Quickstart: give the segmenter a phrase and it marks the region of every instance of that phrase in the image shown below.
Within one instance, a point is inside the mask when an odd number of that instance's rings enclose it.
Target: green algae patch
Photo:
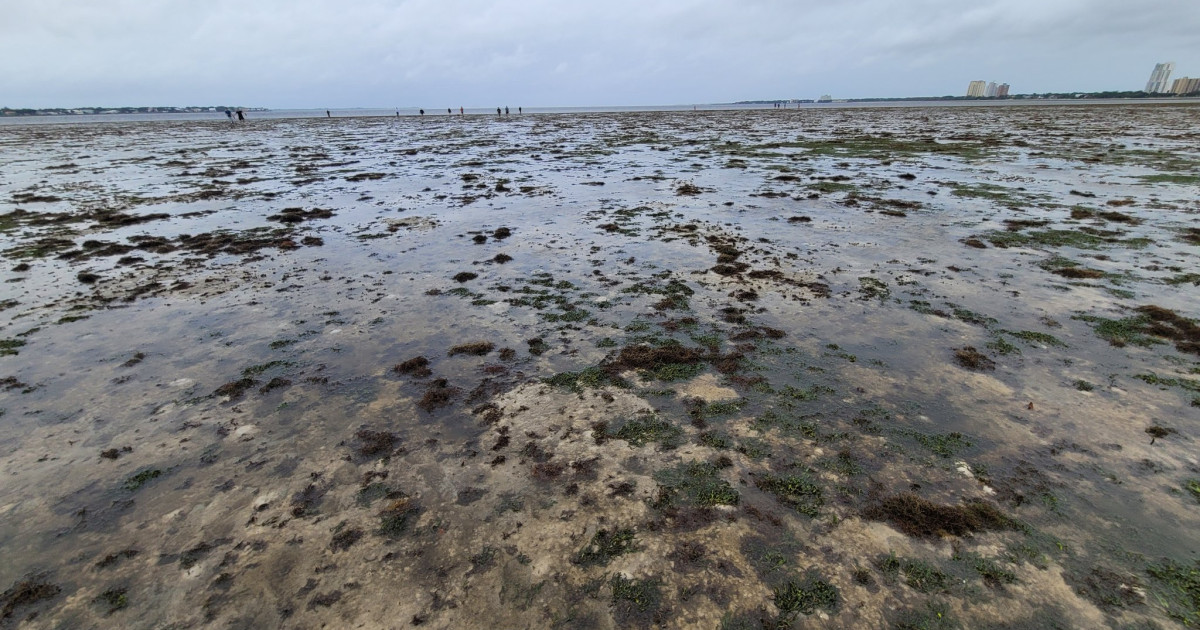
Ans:
[[[911,438],[923,447],[944,458],[952,457],[973,445],[969,438],[958,432],[952,432],[943,434],[925,433],[910,429],[898,429],[898,434]]]
[[[1095,230],[1044,229],[1025,232],[1003,231],[992,231],[982,235],[993,245],[1000,248],[1023,247],[1031,248],[1046,247],[1069,247],[1085,250],[1095,250],[1110,246],[1134,249],[1141,249],[1153,243],[1150,239],[1140,237],[1123,239],[1117,237],[1118,233]]]
[[[628,388],[629,384],[622,379],[613,375],[602,367],[595,366],[576,372],[563,372],[547,378],[543,382],[558,388],[565,389],[579,394],[586,388],[597,388],[609,386]]]
[[[1093,325],[1094,332],[1115,347],[1123,347],[1130,344],[1135,346],[1146,347],[1164,343],[1162,340],[1144,333],[1144,329],[1149,319],[1143,316],[1136,316],[1115,320],[1097,316],[1079,315],[1074,318]]]
[[[779,412],[774,410],[768,410],[751,421],[750,427],[761,434],[773,429],[785,435],[813,440],[817,440],[819,436],[817,421],[818,415],[799,415]]]
[[[956,553],[953,557],[954,561],[962,562],[983,579],[984,583],[993,588],[999,588],[1009,584],[1015,584],[1018,580],[1016,574],[1003,566],[994,559],[974,553]]]
[[[1200,503],[1200,479],[1193,478],[1186,481],[1183,488],[1188,492],[1193,499]]]
[[[818,484],[806,473],[781,476],[766,474],[760,475],[755,480],[755,485],[761,490],[775,496],[779,502],[806,516],[815,517],[819,514],[819,510],[824,504],[824,492],[822,487]]]
[[[965,184],[955,183],[951,187],[951,194],[957,197],[989,200],[990,201],[1015,203],[1022,197],[1021,192],[1007,187],[988,183]]]
[[[637,551],[637,545],[634,530],[629,528],[611,530],[601,529],[596,532],[589,544],[572,559],[573,563],[584,566],[606,566],[617,556]]]
[[[1156,174],[1139,176],[1138,179],[1143,183],[1151,184],[1152,183],[1163,183],[1185,185],[1193,185],[1200,184],[1200,175],[1160,173]]]
[[[930,593],[945,590],[951,580],[951,576],[937,567],[923,560],[898,557],[893,551],[888,554],[878,557],[874,563],[884,576],[884,580],[889,583],[896,583],[902,575],[904,584],[921,593]]]
[[[1177,351],[1185,353],[1200,355],[1200,328],[1195,321],[1180,315],[1172,310],[1153,305],[1147,305],[1136,308],[1137,314],[1117,320],[1088,315],[1077,315],[1073,318],[1091,323],[1096,334],[1108,341],[1113,346],[1122,347],[1128,344],[1145,347],[1172,341]]]
[[[1056,337],[1050,334],[1033,331],[1021,331],[1001,330],[1000,333],[1005,334],[1029,343],[1039,343],[1050,347],[1067,348],[1067,344]]]
[[[616,574],[611,578],[609,585],[612,590],[611,602],[617,608],[618,618],[635,617],[654,612],[662,605],[662,584],[660,580],[653,578],[648,578],[640,580],[628,578],[620,574]]]
[[[106,609],[105,614],[110,615],[127,607],[128,603],[127,590],[124,588],[116,588],[106,590],[96,597],[93,601]]]
[[[678,446],[683,433],[682,429],[655,415],[645,415],[619,422],[615,429],[603,422],[601,427],[593,427],[594,431],[600,431],[603,438],[624,440],[634,447],[640,447],[650,443],[658,443],[662,449],[671,449]]]
[[[696,461],[682,464],[674,469],[656,472],[654,478],[660,484],[654,506],[660,508],[680,506],[701,507],[712,507],[720,505],[737,505],[740,498],[738,493],[730,484],[720,477],[718,467],[712,463]]]
[[[810,615],[821,609],[831,612],[836,610],[840,601],[839,591],[834,585],[816,574],[812,573],[799,580],[791,579],[774,590],[774,603],[781,613],[776,627],[789,627],[791,621],[801,614]]]
[[[16,339],[0,339],[0,356],[19,355],[19,349],[27,344],[24,340]]]
[[[1189,627],[1200,627],[1200,560],[1191,566],[1168,559],[1148,567],[1146,572],[1152,577],[1152,591],[1167,616]]]
[[[164,474],[162,470],[154,468],[148,468],[140,471],[130,476],[121,486],[126,490],[132,492],[136,492],[153,480],[158,478]]]
[[[1149,384],[1164,387],[1172,387],[1179,388],[1194,392],[1200,392],[1200,381],[1184,378],[1177,378],[1161,377],[1154,373],[1146,373],[1134,375],[1135,378]]]
[[[380,522],[378,533],[384,537],[393,538],[399,537],[408,531],[413,521],[420,515],[420,506],[410,497],[405,496],[394,500],[385,507],[378,515]]]
[[[683,363],[670,363],[658,366],[653,369],[642,372],[643,376],[648,376],[656,380],[667,382],[683,381],[692,379],[704,372],[705,368],[703,364],[695,363],[691,364]]]

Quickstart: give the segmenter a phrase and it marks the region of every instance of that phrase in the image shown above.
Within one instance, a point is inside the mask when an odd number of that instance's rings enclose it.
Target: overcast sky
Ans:
[[[1155,62],[1176,61],[1175,76],[1200,76],[1200,0],[606,0],[0,0],[0,107],[238,104],[276,108],[641,105],[707,103],[762,99],[815,98],[827,92],[837,98],[964,94],[971,79],[1011,83],[1013,93],[1143,89]]]

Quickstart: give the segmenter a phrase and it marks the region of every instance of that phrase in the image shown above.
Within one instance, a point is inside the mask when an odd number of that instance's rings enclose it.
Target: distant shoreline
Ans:
[[[145,106],[131,107],[86,107],[64,108],[0,108],[0,117],[53,116],[60,116],[154,114],[158,113],[167,114],[223,113],[227,110],[233,111],[240,110],[250,112],[268,110],[260,107],[255,108],[238,106]]]
[[[1171,101],[1200,97],[1200,92],[1185,95],[1163,94],[1150,94],[1143,92],[1103,92],[1081,93],[1069,93],[1020,94],[1003,97],[937,96],[860,98],[823,100],[790,98],[735,101],[731,103],[691,104],[682,105],[542,107],[524,108],[533,113],[548,110],[576,110],[677,109],[685,107],[773,106],[780,103],[795,105],[822,105],[856,103],[967,102],[978,103],[1001,103],[1019,101],[1136,100]],[[115,107],[29,108],[0,107],[0,117],[59,116],[89,116],[147,114],[188,114],[223,113],[227,110],[253,112],[280,111],[308,111],[313,108],[294,108],[274,110],[269,107],[219,106],[137,106]],[[363,107],[359,108],[340,108],[335,111],[387,110],[392,109],[399,111],[412,110],[416,112],[416,107],[392,108]],[[435,116],[438,110],[430,109]]]
[[[501,116],[506,120],[516,120],[524,116],[611,113],[756,111],[797,111],[834,108],[931,107],[989,107],[1086,106],[1200,104],[1200,98],[1192,96],[1172,97],[1110,98],[981,98],[947,97],[882,99],[841,99],[825,102],[790,100],[743,101],[734,103],[659,105],[651,106],[526,107],[519,113],[511,106],[509,116]],[[28,124],[77,124],[117,122],[226,121],[225,106],[211,107],[159,107],[22,109],[0,108],[0,126]],[[455,120],[461,118],[457,107],[448,115],[433,107],[422,114],[419,107],[275,109],[256,107],[229,107],[246,112],[249,120],[267,120],[345,118],[413,117],[433,120]],[[467,117],[496,117],[495,107],[469,107],[464,109]]]
[[[1071,93],[1018,94],[1004,97],[942,96],[857,98],[835,99],[830,100],[808,99],[787,99],[739,101],[733,104],[759,104],[768,105],[776,103],[808,104],[891,102],[927,102],[950,101],[980,102],[1037,101],[1092,100],[1169,100],[1200,97],[1200,92],[1179,95],[1173,94],[1151,94],[1144,92],[1101,92],[1085,93],[1069,92]]]

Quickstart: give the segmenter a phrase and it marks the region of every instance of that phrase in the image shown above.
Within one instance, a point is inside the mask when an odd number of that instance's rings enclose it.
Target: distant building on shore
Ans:
[[[1200,78],[1180,77],[1174,81],[1170,90],[1171,94],[1182,95],[1200,92]]]
[[[1144,90],[1144,91],[1152,94],[1168,92],[1168,83],[1170,76],[1173,71],[1175,66],[1174,62],[1157,63]]]
[[[833,102],[832,95],[826,94],[820,97],[817,101],[819,103],[828,103]]]
[[[1007,83],[999,84],[995,82],[979,81],[970,81],[966,95],[967,97],[988,98],[1005,98],[1009,96],[1009,91],[1010,87]]]

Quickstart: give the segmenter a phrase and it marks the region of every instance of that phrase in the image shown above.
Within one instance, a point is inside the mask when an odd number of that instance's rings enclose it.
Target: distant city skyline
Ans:
[[[173,105],[230,102],[273,108],[474,107],[521,103],[530,106],[660,105],[836,95],[838,99],[962,95],[962,85],[975,76],[1018,79],[1021,93],[1137,91],[1153,63],[1170,58],[1182,68],[1200,68],[1200,3],[1193,0],[922,0],[842,0],[614,0],[574,3],[540,0],[501,3],[493,0],[258,0],[250,3],[237,0],[43,0],[6,3],[0,25],[0,107],[32,108]]]

